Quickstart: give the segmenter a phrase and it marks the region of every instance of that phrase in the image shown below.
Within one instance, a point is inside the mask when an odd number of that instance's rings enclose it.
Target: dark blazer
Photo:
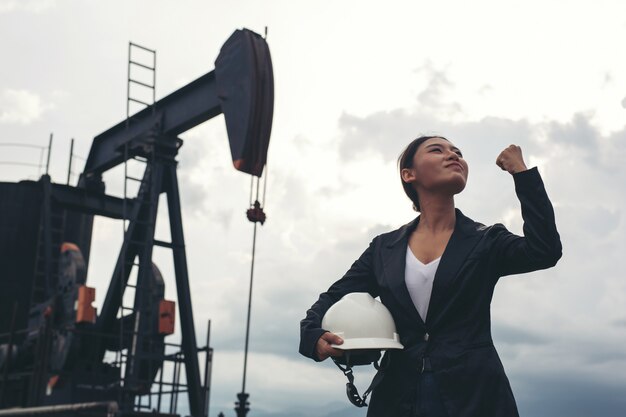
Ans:
[[[328,308],[346,294],[353,292],[368,292],[374,297],[378,296],[393,316],[404,350],[387,352],[391,357],[390,366],[381,382],[372,394],[368,417],[412,415],[415,401],[415,382],[424,357],[429,357],[449,417],[505,417],[518,416],[516,404],[501,362],[492,342],[490,319],[490,304],[496,282],[503,276],[553,267],[561,256],[560,238],[555,225],[554,212],[537,169],[533,168],[513,175],[524,222],[524,237],[512,234],[501,224],[486,226],[470,219],[457,210],[455,228],[442,256],[435,276],[426,322],[422,320],[411,299],[405,283],[405,259],[409,236],[418,225],[419,217],[397,230],[377,236],[344,276],[330,287],[307,312],[301,323],[300,353],[317,361],[315,350],[317,340],[325,331],[321,326],[321,320]]]

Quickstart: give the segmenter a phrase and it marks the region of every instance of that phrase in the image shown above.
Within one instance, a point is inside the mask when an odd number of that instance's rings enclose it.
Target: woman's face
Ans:
[[[419,195],[422,190],[433,192],[444,192],[453,195],[461,192],[465,187],[468,176],[468,167],[467,162],[463,159],[461,151],[446,139],[440,138],[431,138],[422,143],[414,155],[412,168],[406,168],[402,170],[402,177],[405,182],[412,183]]]

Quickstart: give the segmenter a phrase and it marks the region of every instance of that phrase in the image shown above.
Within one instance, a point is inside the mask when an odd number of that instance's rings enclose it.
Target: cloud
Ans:
[[[612,324],[617,327],[626,327],[626,318],[624,318],[622,319],[613,320],[612,323]]]
[[[281,237],[282,232],[272,228],[258,230],[258,251],[254,278],[250,346],[252,350],[258,353],[279,355],[292,360],[304,360],[298,352],[299,336],[299,322],[305,315],[307,310],[317,299],[318,295],[334,281],[340,278],[350,265],[361,253],[377,233],[390,227],[375,227],[315,248],[315,241],[321,241],[320,234],[313,233],[308,236],[300,235]],[[212,315],[215,331],[221,335],[215,338],[215,347],[224,351],[233,352],[240,350],[244,342],[249,276],[249,260],[246,259],[239,269],[239,276],[211,281],[206,290],[207,294],[212,290],[201,302],[199,310]],[[310,256],[300,250],[305,247],[311,252]],[[205,287],[196,287],[198,292],[204,292]],[[217,318],[212,312],[220,312]],[[269,241],[272,247],[266,246]]]
[[[574,115],[571,121],[566,123],[550,122],[546,127],[546,135],[548,140],[556,142],[560,144],[566,148],[573,147],[590,150],[598,150],[600,135],[597,129],[592,125],[590,120],[592,116],[591,114],[583,114],[579,113]],[[597,167],[599,164],[599,159],[600,153],[596,152],[586,152],[585,157],[587,161]]]
[[[44,103],[40,96],[32,92],[25,90],[6,89],[0,96],[0,123],[12,123],[26,125],[31,123],[39,119],[45,111],[54,108],[54,105]]]
[[[520,414],[536,417],[587,417],[592,416],[615,417],[621,417],[626,407],[626,398],[623,394],[625,388],[623,384],[611,383],[609,378],[596,379],[577,373],[574,369],[557,375],[531,375],[525,376],[518,389],[518,403],[520,410]]]
[[[271,417],[291,415],[303,417],[321,417],[341,415],[348,417],[364,416],[367,410],[358,410],[349,403],[345,393],[345,377],[330,360],[318,364],[303,358],[286,358],[279,354],[271,354],[250,352],[248,359],[248,371],[246,381],[247,392],[251,393],[249,400],[255,415]],[[216,415],[220,411],[231,409],[236,393],[241,391],[243,360],[243,352],[225,352],[215,351],[212,380],[221,382],[212,387],[211,400],[211,415]],[[368,385],[376,371],[370,366],[355,368],[355,382],[359,388]],[[335,414],[339,411],[347,412],[345,414]],[[286,398],[291,400],[286,404]]]
[[[523,143],[527,145],[535,145],[528,139],[538,135],[542,132],[526,120],[512,120],[507,118],[486,116],[480,120],[464,120],[459,117],[451,117],[450,114],[461,115],[461,103],[446,101],[446,87],[452,85],[443,71],[434,69],[429,65],[425,65],[423,70],[429,74],[429,81],[423,91],[418,94],[414,107],[409,109],[401,108],[377,112],[361,117],[345,112],[340,116],[338,124],[340,132],[340,155],[344,161],[353,160],[369,153],[376,153],[386,161],[395,161],[400,152],[409,141],[421,135],[441,135],[455,142],[462,141],[465,151],[468,146],[480,150],[473,157],[478,157],[480,162],[493,162],[498,154],[489,154],[482,151],[490,146],[503,146],[513,143]]]
[[[417,96],[418,103],[430,112],[444,112],[438,114],[449,115],[454,115],[462,110],[461,105],[455,101],[450,102],[445,101],[446,93],[451,90],[454,86],[445,69],[437,69],[429,60],[415,71],[425,73],[428,79],[428,84]]]
[[[492,331],[495,339],[500,343],[511,345],[542,345],[546,344],[550,341],[549,337],[529,331],[520,325],[514,326],[505,324],[501,322],[495,322],[492,327]]]
[[[0,14],[5,13],[17,11],[23,11],[33,13],[40,13],[45,11],[56,6],[56,0],[0,0]]]
[[[576,219],[580,224],[578,231],[585,236],[599,240],[603,240],[606,238],[610,238],[612,234],[619,230],[621,219],[621,210],[615,207],[609,207],[593,204],[585,204],[581,202],[581,205],[577,207],[568,207],[568,211],[575,214]]]

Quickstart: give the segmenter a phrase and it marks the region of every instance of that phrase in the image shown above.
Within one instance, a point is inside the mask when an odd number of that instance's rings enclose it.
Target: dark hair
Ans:
[[[404,181],[401,173],[404,168],[413,168],[413,159],[419,147],[427,140],[435,138],[439,138],[447,140],[445,137],[439,136],[421,136],[413,140],[404,150],[400,155],[398,159],[398,166],[402,185],[406,194],[413,203],[413,209],[416,211],[420,211],[419,200],[417,192],[413,186],[413,185]]]

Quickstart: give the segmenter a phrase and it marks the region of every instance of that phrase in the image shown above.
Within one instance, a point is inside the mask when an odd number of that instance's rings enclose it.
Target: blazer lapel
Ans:
[[[430,328],[435,324],[438,319],[441,312],[445,309],[447,298],[446,299],[447,292],[468,255],[479,241],[480,234],[475,231],[474,222],[462,214],[460,210],[456,209],[456,219],[455,228],[445,249],[435,275],[433,285],[427,316],[427,322]]]
[[[414,304],[407,289],[405,281],[406,253],[408,242],[408,238],[415,229],[419,221],[419,216],[410,223],[399,229],[397,236],[384,246],[382,252],[383,264],[383,268],[386,280],[389,284],[391,292],[396,299],[398,303],[414,322],[420,324],[423,328],[425,325]]]
[[[447,292],[457,275],[466,258],[478,242],[481,235],[476,233],[474,221],[464,216],[460,210],[456,209],[456,219],[455,228],[445,249],[435,275],[427,316],[428,328],[432,328],[445,308]],[[419,324],[422,328],[426,329],[426,324],[422,319],[411,298],[405,283],[406,251],[409,236],[416,228],[419,222],[419,216],[410,223],[399,229],[397,235],[382,248],[383,267],[386,280],[389,284],[391,292],[399,304],[414,322]]]

